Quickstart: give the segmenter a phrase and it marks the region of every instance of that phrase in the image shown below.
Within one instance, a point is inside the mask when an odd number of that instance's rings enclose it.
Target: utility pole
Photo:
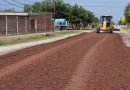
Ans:
[[[45,14],[44,12],[45,20],[45,24],[44,27],[45,25],[44,29],[45,27],[45,32],[47,32],[47,2],[45,0]]]
[[[53,0],[53,4],[54,12],[54,26],[53,31],[55,31],[55,17],[56,11],[55,8],[56,10],[55,4],[56,6],[56,2],[57,1]]]

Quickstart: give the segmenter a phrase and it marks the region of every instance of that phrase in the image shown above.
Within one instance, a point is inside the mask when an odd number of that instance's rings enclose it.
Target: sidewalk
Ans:
[[[47,43],[53,42],[58,40],[65,39],[65,38],[73,36],[78,35],[82,33],[85,33],[83,32],[82,32],[78,34],[72,34],[59,37],[57,37],[49,39],[37,41],[30,42],[13,45],[3,46],[0,47],[0,55],[2,55],[12,52],[22,49],[34,46]]]

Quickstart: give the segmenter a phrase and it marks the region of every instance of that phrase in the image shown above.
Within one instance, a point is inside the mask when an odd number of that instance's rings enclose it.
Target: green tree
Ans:
[[[78,25],[79,26],[81,21],[79,8],[77,4],[72,7],[71,15],[72,15],[70,19],[70,22],[76,25],[77,30],[78,29]]]
[[[125,17],[121,17],[119,21],[119,24],[122,25],[126,25],[127,24],[126,21]]]
[[[130,3],[126,6],[124,14],[125,16],[126,21],[129,25],[130,23]]]
[[[63,0],[56,0],[55,5],[55,18],[64,18],[66,19],[71,23],[76,26],[77,30],[78,29],[82,26],[85,27],[89,24],[92,24],[95,19],[95,17],[93,13],[87,10],[82,7],[77,5],[78,4],[72,5],[66,3],[65,4]],[[44,1],[34,3],[33,5],[25,5],[24,10],[26,12],[52,12],[54,11],[54,4],[53,0],[42,0]],[[54,17],[54,13],[53,12],[53,17]]]

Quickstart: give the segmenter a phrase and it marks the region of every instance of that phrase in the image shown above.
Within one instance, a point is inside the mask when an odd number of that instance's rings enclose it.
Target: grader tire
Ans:
[[[113,33],[114,27],[111,27],[110,29],[110,33]]]
[[[113,30],[110,30],[110,33],[113,33]]]
[[[99,26],[96,30],[97,33],[100,33],[100,28]]]

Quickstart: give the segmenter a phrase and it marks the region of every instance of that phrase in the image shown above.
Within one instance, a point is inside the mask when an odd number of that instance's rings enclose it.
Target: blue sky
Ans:
[[[64,2],[72,4],[76,4],[81,5],[88,10],[92,11],[98,18],[99,16],[105,14],[109,14],[113,15],[114,19],[114,21],[115,21],[117,22],[122,15],[123,17],[123,14],[125,7],[130,1],[130,0],[108,0],[110,1],[106,0],[64,0]],[[23,9],[19,8],[20,7],[22,7],[24,6],[15,2],[13,2],[13,0],[6,0],[6,1],[10,1],[8,2],[16,4],[18,7],[12,5],[9,4],[4,0],[0,0],[1,1],[0,5],[0,9],[3,9],[14,8],[18,11],[23,11],[21,10]],[[20,2],[24,4],[28,4],[32,3],[36,1],[42,1],[40,0],[15,0],[16,1]]]
[[[101,17],[99,16],[105,14],[109,14],[113,15],[114,19],[113,17],[114,21],[118,22],[116,21],[120,20],[118,19],[124,15],[125,6],[130,2],[130,0],[65,0],[65,1],[70,3],[75,4],[75,3],[81,5],[87,9],[93,12],[94,12],[94,13],[97,17]]]

